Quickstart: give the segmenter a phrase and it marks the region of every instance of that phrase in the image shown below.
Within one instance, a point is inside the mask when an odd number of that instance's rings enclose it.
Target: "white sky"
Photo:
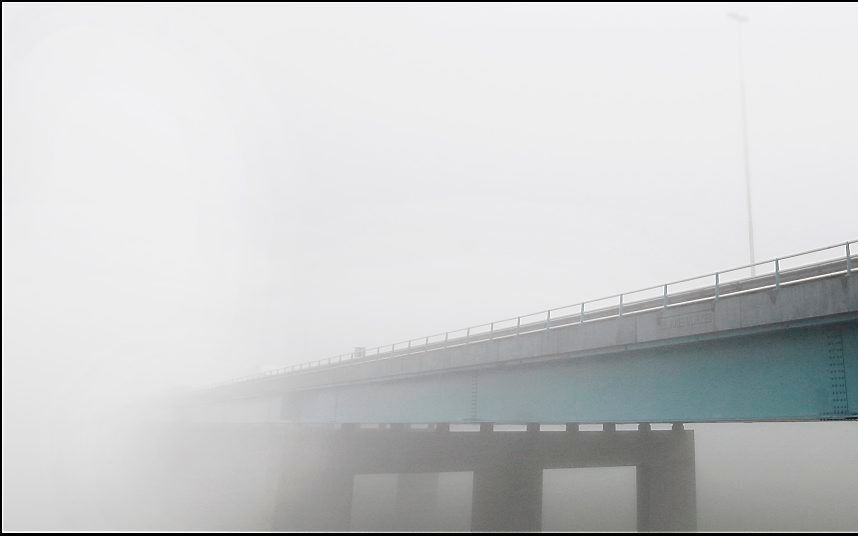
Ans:
[[[744,32],[757,258],[772,257],[858,237],[858,7],[851,5],[418,5],[38,6],[3,4],[3,418],[53,392],[61,398],[78,392],[102,401],[106,391],[125,394],[210,381],[496,319],[746,263],[747,239],[740,129],[736,26],[725,14],[736,9],[751,18]]]

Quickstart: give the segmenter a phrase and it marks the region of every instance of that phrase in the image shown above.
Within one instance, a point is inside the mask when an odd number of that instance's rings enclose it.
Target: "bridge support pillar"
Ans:
[[[505,463],[482,464],[473,471],[473,491],[471,529],[475,531],[541,531],[543,474],[542,467],[529,461],[525,456],[517,459],[504,460]]]
[[[637,519],[639,531],[695,531],[696,527],[694,432],[676,425],[673,431],[656,431],[643,427],[637,432],[584,432],[563,434],[539,431],[534,424],[525,432],[493,432],[486,426],[484,432],[442,433],[418,432],[404,430],[391,432],[321,431],[306,430],[292,435],[284,452],[284,462],[273,526],[275,530],[343,531],[349,529],[355,474],[399,473],[392,527],[404,531],[436,529],[439,521],[439,473],[447,471],[473,471],[471,530],[476,531],[541,531],[542,521],[543,470],[547,468],[637,466]]]
[[[643,459],[638,463],[636,472],[637,490],[637,514],[639,531],[697,531],[695,468],[693,432],[670,431],[671,441],[648,445],[644,453]]]
[[[310,433],[296,436],[286,457],[289,461],[281,478],[273,520],[273,530],[302,531],[344,531],[349,529],[354,481],[354,473],[345,450],[329,441],[329,434],[321,434],[317,437]]]

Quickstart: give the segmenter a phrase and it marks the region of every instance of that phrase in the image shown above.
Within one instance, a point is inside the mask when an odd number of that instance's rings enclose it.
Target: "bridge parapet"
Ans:
[[[205,405],[222,407],[218,412],[238,420],[290,420],[305,422],[604,422],[759,420],[794,420],[853,417],[858,414],[858,395],[849,400],[848,392],[858,392],[858,279],[853,275],[850,256],[686,292],[682,301],[675,295],[658,305],[651,299],[588,311],[582,316],[547,317],[543,326],[521,325],[474,335],[466,342],[429,343],[423,348],[376,356],[285,374],[271,375],[225,385],[197,397]]]
[[[770,289],[775,289],[808,280],[842,274],[849,276],[855,268],[854,252],[858,246],[858,241],[851,241],[734,268],[561,307],[385,345],[369,349],[360,347],[349,353],[293,365],[227,381],[213,388],[286,375],[311,373],[321,369],[414,355],[554,329],[560,327],[622,317],[639,313],[699,302],[715,301],[728,296]],[[698,318],[676,322],[701,322]]]

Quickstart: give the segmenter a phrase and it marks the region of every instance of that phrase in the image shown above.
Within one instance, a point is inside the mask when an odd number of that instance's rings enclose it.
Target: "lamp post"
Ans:
[[[741,102],[741,115],[743,138],[744,160],[744,167],[746,183],[746,193],[748,220],[748,229],[749,251],[750,263],[753,265],[755,261],[751,194],[750,179],[749,152],[749,147],[747,127],[747,117],[744,72],[742,48],[742,25],[748,21],[748,18],[736,13],[729,13],[728,17],[737,22],[738,36],[738,59]],[[751,273],[752,277],[756,275],[756,267],[751,265]]]

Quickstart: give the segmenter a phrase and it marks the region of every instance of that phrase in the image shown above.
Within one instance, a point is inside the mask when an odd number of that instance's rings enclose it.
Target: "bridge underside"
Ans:
[[[841,419],[858,417],[858,396],[847,397],[848,386],[858,393],[858,318],[852,313],[819,319],[713,336],[687,337],[656,345],[628,345],[607,353],[579,356],[553,356],[549,359],[504,363],[499,365],[296,392],[285,395],[277,419],[306,423],[424,423],[488,422],[507,423],[607,423],[752,421]]]
[[[696,511],[693,431],[682,430],[681,426],[669,431],[653,431],[645,427],[637,431],[579,431],[573,425],[565,432],[540,431],[536,424],[521,432],[497,432],[484,424],[479,432],[451,432],[445,427],[420,431],[401,428],[386,430],[361,430],[305,429],[287,434],[289,447],[284,458],[285,472],[280,482],[273,527],[280,530],[349,530],[354,477],[360,474],[387,473],[411,474],[468,471],[473,473],[471,528],[478,531],[536,531],[541,530],[543,482],[543,470],[557,468],[634,466],[636,470],[638,530],[696,531]],[[425,479],[407,478],[400,481],[399,495],[409,496],[408,483],[422,487],[415,492],[424,500],[431,501],[437,490],[427,489]],[[416,512],[426,505],[413,505]]]
[[[472,339],[442,342],[370,356],[229,383],[192,398],[182,410],[191,419],[208,421],[296,423],[295,449],[283,462],[291,474],[281,482],[276,528],[323,530],[348,529],[354,475],[368,473],[404,473],[473,472],[472,528],[479,530],[539,530],[543,469],[591,466],[636,466],[639,528],[646,530],[693,530],[695,526],[693,436],[679,422],[792,421],[858,418],[858,278],[838,272],[719,296],[718,289],[695,300],[639,310],[601,311],[599,319],[584,315],[554,319],[527,331],[490,331]],[[580,423],[642,423],[641,430],[617,432],[612,424],[596,435],[578,430]],[[528,432],[493,433],[491,423],[527,424]],[[481,423],[479,433],[446,432],[449,423]],[[570,424],[564,433],[538,432],[538,424]],[[646,423],[675,423],[671,432],[653,432]],[[433,432],[417,432],[403,425],[423,423]],[[354,424],[384,424],[371,433]],[[426,496],[426,489],[417,492],[403,496]]]

